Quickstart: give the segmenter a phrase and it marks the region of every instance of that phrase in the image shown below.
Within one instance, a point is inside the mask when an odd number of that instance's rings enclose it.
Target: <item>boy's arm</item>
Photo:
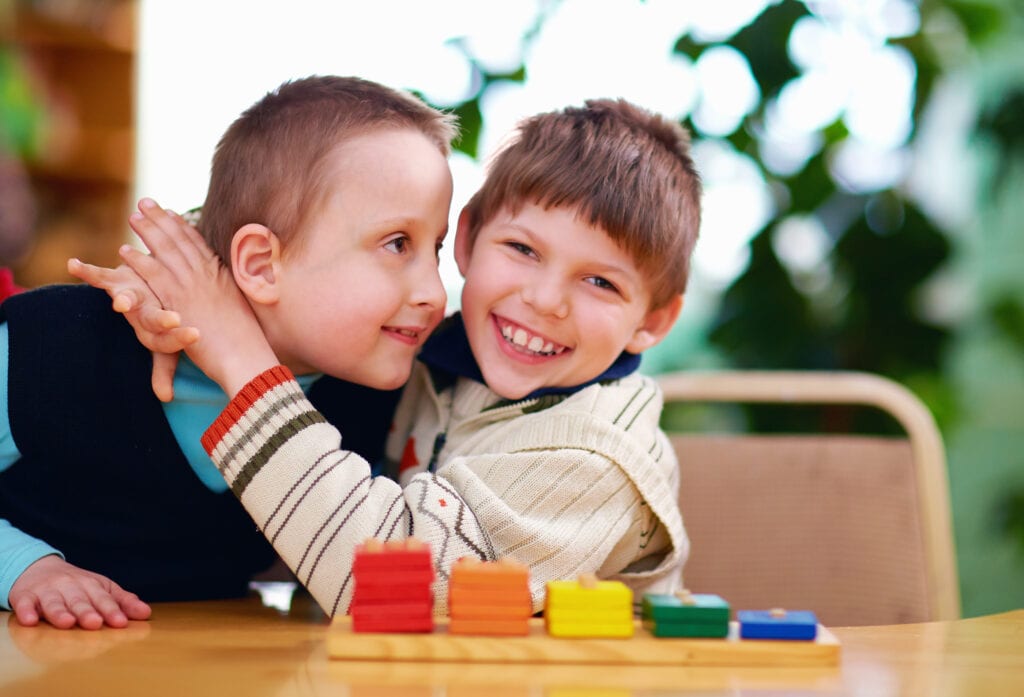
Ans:
[[[509,555],[530,567],[534,611],[542,609],[546,582],[590,572],[606,577],[621,577],[637,589],[660,581],[676,590],[687,545],[675,505],[675,494],[658,475],[650,471],[639,487],[658,490],[660,495],[646,498],[620,464],[585,448],[533,448],[451,459],[436,474],[417,473],[404,488],[384,477],[371,478],[368,463],[339,447],[340,436],[309,403],[284,368],[266,372],[243,389],[204,437],[204,446],[254,520],[326,612],[345,613],[352,594],[351,566],[354,547],[369,537],[400,538],[413,535],[430,543],[438,576],[434,586],[436,608],[447,608],[447,571],[463,555],[489,560]],[[649,559],[654,563],[635,574],[620,575],[634,562]],[[609,428],[598,440],[619,437],[619,429]]]
[[[203,444],[236,495],[286,563],[329,615],[346,614],[353,592],[351,569],[355,547],[369,538],[400,539],[414,535],[430,544],[438,574],[433,590],[439,608],[447,606],[447,570],[460,556],[494,559],[487,537],[450,483],[429,474],[420,475],[404,489],[391,479],[371,476],[370,464],[358,455],[341,449],[341,436],[308,401],[286,367],[279,366],[258,376],[241,390],[203,437]]]
[[[129,619],[147,619],[151,609],[132,593],[127,593],[107,578],[78,568],[64,561],[57,549],[13,527],[8,520],[0,519],[0,606],[12,609],[20,625],[35,626],[42,618],[60,629],[77,625],[91,629],[103,626],[124,627]],[[19,464],[20,454],[11,434],[7,398],[7,370],[9,350],[7,324],[0,324],[0,471]]]

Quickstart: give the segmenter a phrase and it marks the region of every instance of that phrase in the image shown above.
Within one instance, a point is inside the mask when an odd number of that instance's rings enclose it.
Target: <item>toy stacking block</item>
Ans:
[[[435,576],[429,546],[414,538],[408,540],[383,542],[372,538],[356,548],[353,564],[354,592],[350,610],[353,632],[430,632],[434,629],[432,583]]]
[[[468,557],[460,559],[451,569],[451,585],[482,590],[509,591],[516,592],[525,591],[528,596],[529,567],[506,557],[497,561],[483,561]]]
[[[746,639],[814,640],[817,635],[817,617],[812,611],[789,611],[777,608],[769,610],[754,610],[740,611],[736,614],[740,624],[740,637]]]
[[[415,538],[384,542],[374,539],[369,540],[356,548],[353,564],[353,572],[365,577],[372,577],[382,573],[388,575],[400,570],[408,577],[418,579],[426,577],[432,582],[434,575],[433,564],[429,546]]]
[[[370,604],[385,604],[393,601],[397,597],[403,598],[410,602],[415,601],[431,604],[433,603],[433,595],[428,581],[413,584],[398,582],[389,586],[386,578],[381,583],[359,579],[355,586],[353,596],[353,604],[357,605]]]
[[[449,585],[449,610],[450,616],[449,633],[510,636],[526,636],[529,632],[529,619],[532,614],[532,601],[529,590],[529,570],[525,565],[505,559],[494,562],[465,558],[458,561],[452,568]]]
[[[350,609],[352,620],[352,629],[356,632],[431,632],[434,628],[433,609],[432,604],[413,604],[396,602],[389,604],[354,606]]]
[[[692,637],[723,638],[728,635],[729,627],[730,605],[717,595],[703,594],[693,594],[684,590],[672,595],[664,594],[645,594],[642,601],[642,616],[644,625],[657,637]]]
[[[599,581],[591,574],[584,574],[576,581],[551,581],[546,584],[545,621],[548,634],[554,637],[594,637],[627,638],[633,636],[634,628],[632,609],[632,591],[619,581]]]

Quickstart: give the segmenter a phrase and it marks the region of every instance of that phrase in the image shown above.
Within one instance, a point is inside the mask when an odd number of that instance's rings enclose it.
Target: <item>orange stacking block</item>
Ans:
[[[376,539],[370,539],[356,549],[353,565],[354,593],[350,611],[353,632],[430,632],[434,629],[432,583],[435,576],[429,546],[414,537],[403,541],[382,542]]]
[[[532,614],[532,603],[529,588],[529,570],[527,566],[509,559],[490,562],[464,557],[452,567],[449,586],[449,609],[450,615],[449,634],[497,635],[506,636],[527,635],[529,631],[528,621]]]

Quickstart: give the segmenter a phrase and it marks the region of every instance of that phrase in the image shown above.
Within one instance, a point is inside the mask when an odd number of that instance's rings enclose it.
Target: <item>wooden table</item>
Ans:
[[[329,659],[326,650],[327,621],[307,600],[297,600],[287,614],[265,607],[257,600],[154,605],[153,619],[121,630],[63,631],[47,626],[21,628],[8,613],[0,613],[0,696],[168,695],[344,695],[348,697],[470,697],[613,697],[670,695],[815,694],[883,696],[894,695],[1024,695],[1024,610],[954,622],[831,629],[843,646],[839,667],[790,668],[626,667],[599,668],[573,665],[519,665],[394,662],[354,662]]]

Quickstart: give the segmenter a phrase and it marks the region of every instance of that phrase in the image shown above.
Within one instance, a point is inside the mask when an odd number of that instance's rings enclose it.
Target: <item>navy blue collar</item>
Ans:
[[[419,359],[430,368],[435,375],[440,371],[451,376],[454,383],[454,377],[465,377],[485,384],[482,373],[472,353],[460,313],[456,313],[445,320],[425,343],[419,355]],[[572,387],[544,387],[533,392],[522,399],[527,399],[554,394],[565,395],[574,393],[592,384],[621,378],[631,374],[639,368],[641,361],[641,355],[623,352],[606,371],[589,381]]]

